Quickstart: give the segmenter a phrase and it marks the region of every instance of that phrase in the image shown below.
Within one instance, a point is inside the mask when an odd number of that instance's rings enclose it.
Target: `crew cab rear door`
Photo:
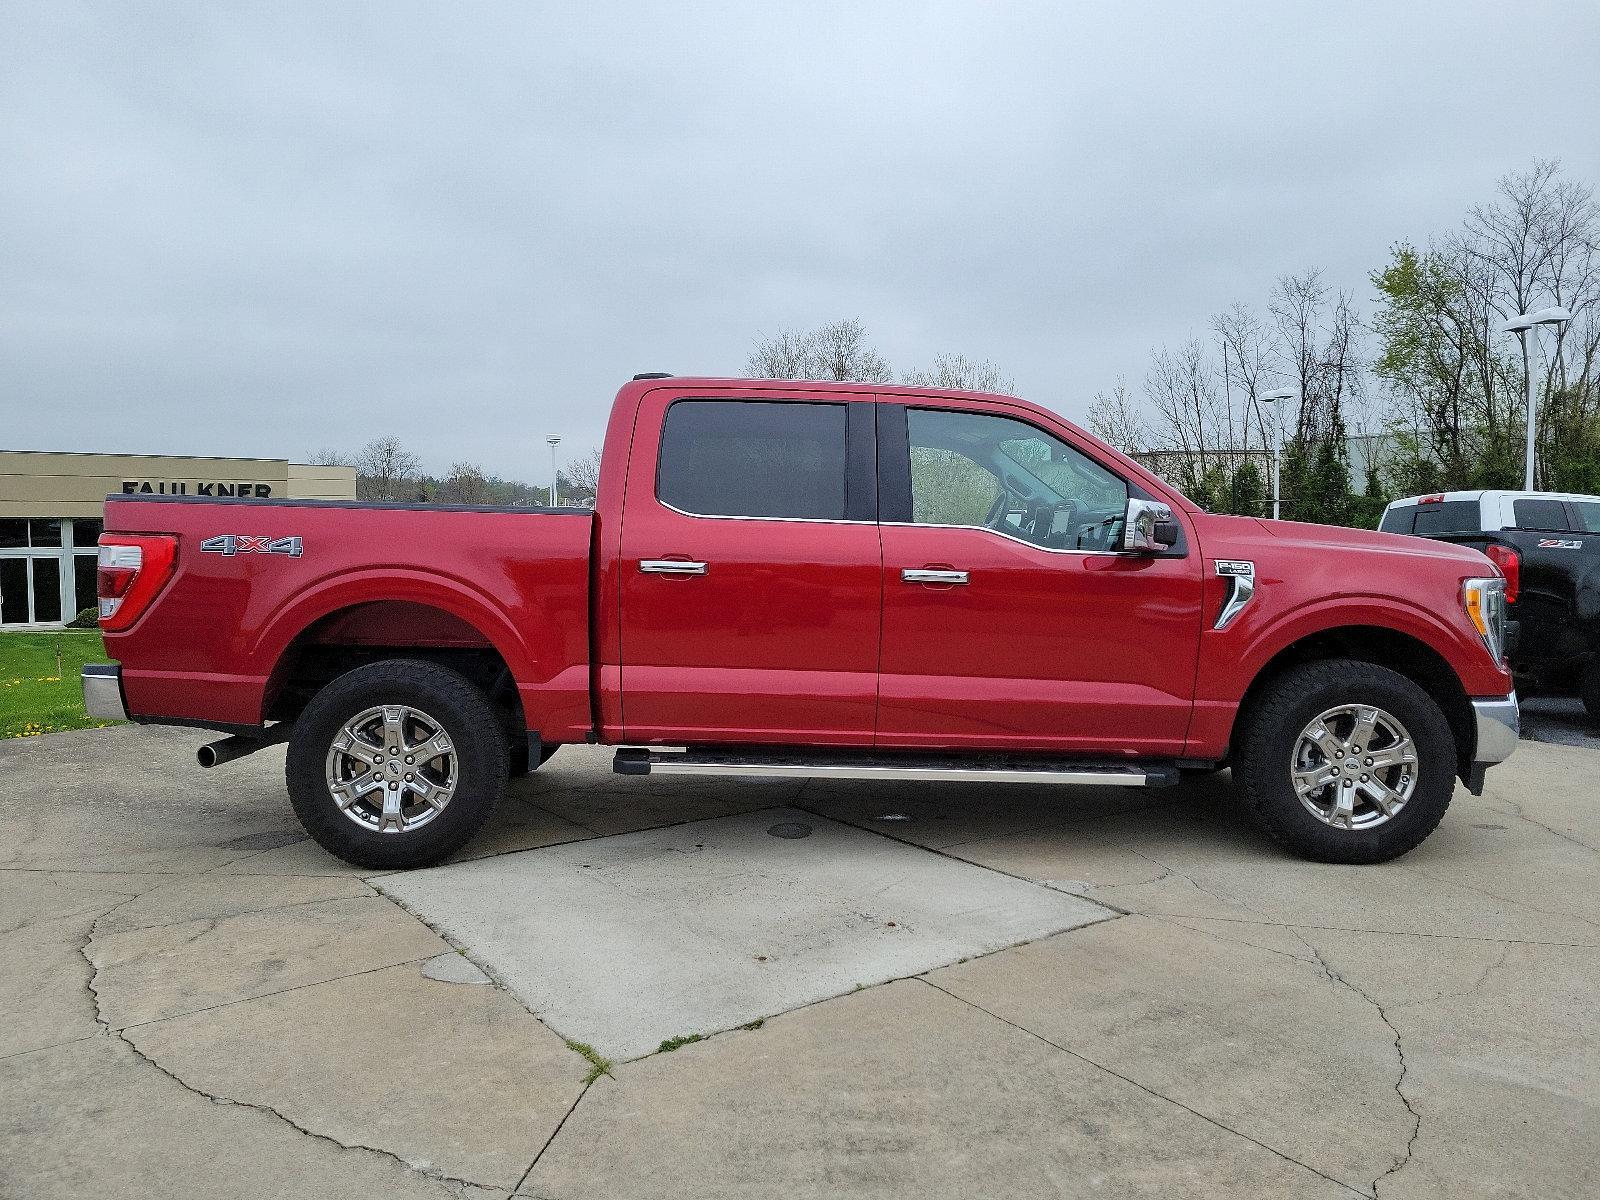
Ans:
[[[1078,751],[1163,756],[1182,754],[1190,718],[1201,624],[1202,588],[1200,556],[1187,534],[1168,554],[1135,557],[1114,552],[1130,485],[1059,432],[1051,432],[1018,413],[909,401],[879,406],[880,498],[884,554],[884,599],[878,738],[879,745]]]
[[[809,391],[798,389],[686,395],[661,388],[644,397],[637,415],[624,504],[619,563],[621,717],[625,739],[638,742],[718,742],[871,745],[874,724],[881,607],[881,558],[876,509],[873,397]]]

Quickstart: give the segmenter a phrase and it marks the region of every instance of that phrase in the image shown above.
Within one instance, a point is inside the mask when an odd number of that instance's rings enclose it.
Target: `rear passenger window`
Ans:
[[[1415,506],[1407,506],[1388,509],[1383,515],[1379,527],[1379,531],[1401,534],[1412,534],[1416,510]]]
[[[1517,499],[1514,503],[1515,520],[1517,528],[1548,531],[1565,531],[1571,528],[1563,501],[1551,499]]]
[[[1478,500],[1417,504],[1413,533],[1419,536],[1478,531],[1482,529]]]
[[[842,404],[742,401],[691,401],[674,401],[666,414],[661,437],[656,496],[665,504],[693,515],[839,520],[845,517],[846,441],[846,406]]]
[[[1571,507],[1578,519],[1577,523],[1581,526],[1584,532],[1593,533],[1600,533],[1600,502],[1576,501],[1571,503]]]

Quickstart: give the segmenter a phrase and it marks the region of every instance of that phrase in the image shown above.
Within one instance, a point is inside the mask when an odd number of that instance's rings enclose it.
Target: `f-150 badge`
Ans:
[[[300,536],[274,538],[265,536],[225,534],[206,538],[200,545],[200,551],[231,556],[250,553],[282,555],[298,559],[303,553],[303,542]]]

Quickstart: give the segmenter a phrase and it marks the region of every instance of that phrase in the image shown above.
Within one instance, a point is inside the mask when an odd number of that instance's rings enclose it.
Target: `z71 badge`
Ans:
[[[226,534],[206,538],[200,545],[200,551],[231,556],[250,553],[282,555],[297,559],[303,555],[303,545],[301,536],[275,538],[264,536]]]
[[[1538,547],[1546,549],[1575,550],[1581,550],[1583,546],[1583,541],[1574,539],[1547,539],[1538,540]]]

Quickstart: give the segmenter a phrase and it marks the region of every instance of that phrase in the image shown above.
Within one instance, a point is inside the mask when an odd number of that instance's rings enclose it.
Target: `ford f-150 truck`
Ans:
[[[1263,827],[1296,853],[1319,861],[1378,862],[1407,852],[1437,827],[1461,777],[1472,790],[1517,744],[1518,704],[1503,655],[1504,577],[1476,550],[1379,533],[1206,514],[1154,474],[1045,409],[1005,396],[907,387],[642,376],[620,389],[608,424],[595,510],[111,496],[100,548],[100,618],[112,663],[85,670],[86,703],[98,716],[201,727],[229,735],[199,750],[206,766],[285,740],[288,796],[307,831],[333,854],[365,867],[434,863],[464,845],[484,823],[508,783],[566,743],[615,744],[617,771],[1153,786],[1226,765]]]

